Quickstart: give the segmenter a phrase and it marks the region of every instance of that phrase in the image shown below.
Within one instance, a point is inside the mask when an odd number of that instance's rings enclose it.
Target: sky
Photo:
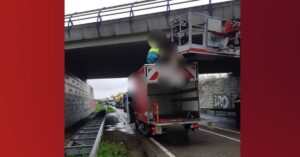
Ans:
[[[100,8],[105,7],[116,5],[123,4],[131,3],[137,1],[142,1],[140,0],[65,0],[65,14],[69,14],[71,13],[84,11],[96,9]]]
[[[113,79],[93,79],[87,80],[87,83],[93,87],[94,93],[94,98],[97,99],[107,98],[117,94],[121,92],[126,92],[127,90],[127,78],[117,78]]]
[[[94,97],[97,99],[110,97],[110,96],[118,94],[118,93],[127,91],[128,84],[127,83],[127,78],[119,78],[115,79],[97,79],[87,80],[88,84],[92,86],[94,90]],[[67,14],[84,11],[102,8],[116,5],[125,4],[141,1],[142,0],[65,0],[65,14]],[[185,5],[171,6],[171,11],[172,9],[185,8],[191,6],[199,5],[208,3],[208,0],[201,0],[199,1],[190,3]],[[161,8],[159,9],[151,9],[151,11],[143,11],[135,13],[135,15],[139,15],[147,13],[156,12],[164,10],[166,8]],[[212,0],[213,3],[224,1],[228,1],[226,0]],[[175,1],[187,1],[185,0],[172,0]]]

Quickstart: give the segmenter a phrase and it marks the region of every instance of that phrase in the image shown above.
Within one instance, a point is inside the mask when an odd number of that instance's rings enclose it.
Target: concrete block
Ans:
[[[84,39],[83,32],[83,30],[81,29],[76,29],[76,27],[72,27],[70,31],[69,41],[82,40]]]
[[[234,9],[232,6],[228,6],[223,8],[224,9],[223,14],[223,18],[228,19],[232,19],[233,17],[232,18]]]
[[[88,116],[88,115],[91,111],[89,109],[89,101],[91,97],[90,92],[91,94],[90,89],[88,85],[84,82],[78,78],[72,75],[65,75],[70,79],[65,80],[69,80],[70,84],[65,82],[65,105],[64,103],[65,109],[65,127],[71,126],[79,120],[80,120]]]
[[[209,12],[206,10],[202,10],[198,12],[201,14],[209,15]]]
[[[100,37],[98,35],[96,24],[95,26],[90,26],[83,29],[84,40],[85,39],[92,39]]]
[[[115,35],[114,28],[110,25],[101,25],[99,28],[101,37],[105,37],[114,36]]]
[[[240,18],[240,5],[235,5],[234,8],[234,14],[235,18],[241,19]]]
[[[149,29],[148,22],[143,19],[139,20],[137,20],[133,21],[131,28],[132,27],[133,34],[134,33],[148,32]]]
[[[157,17],[149,19],[148,22],[149,27],[150,31],[160,29],[167,29],[168,27],[168,23],[166,17],[162,16],[161,17]]]
[[[129,23],[130,22],[121,22],[123,23],[118,23],[114,24],[115,34],[116,35],[121,35],[130,34],[131,32],[131,27]]]
[[[224,9],[222,8],[214,8],[212,12],[212,16],[215,17],[224,18]]]
[[[64,40],[65,42],[70,41],[70,38],[67,30],[65,28],[64,35]]]

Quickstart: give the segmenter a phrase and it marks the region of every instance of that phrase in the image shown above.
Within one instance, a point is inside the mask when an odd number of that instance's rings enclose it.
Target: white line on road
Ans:
[[[213,126],[215,127],[212,127],[220,130],[223,130],[228,132],[232,132],[238,134],[240,134],[240,132],[228,129],[217,127]],[[204,124],[199,124],[201,125],[209,127],[208,125]]]
[[[151,137],[149,139],[155,144],[165,153],[170,157],[177,157],[175,155],[171,153],[171,152],[161,145],[161,144]],[[122,120],[126,123],[129,128],[131,128],[128,123],[125,119],[121,114],[122,114],[120,111],[115,108],[114,108],[117,113]]]
[[[200,129],[198,130],[205,132],[219,136],[225,138],[238,142],[241,142],[239,141],[241,140],[237,139],[230,137],[217,133],[203,129],[198,128]]]
[[[155,144],[165,153],[170,157],[177,157],[173,154],[158,142],[154,139],[152,137],[148,138]]]

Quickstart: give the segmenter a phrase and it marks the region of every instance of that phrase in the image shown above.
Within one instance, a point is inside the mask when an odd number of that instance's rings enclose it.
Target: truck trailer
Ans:
[[[180,88],[166,88],[161,86],[158,82],[160,76],[160,72],[156,64],[146,64],[138,71],[132,74],[129,78],[130,82],[129,97],[128,113],[130,118],[129,120],[131,123],[135,123],[135,127],[147,136],[150,136],[158,134],[166,133],[165,126],[176,125],[181,125],[185,128],[186,134],[191,129],[194,131],[198,130],[200,119],[200,109],[198,87],[198,68],[196,63],[188,64],[183,68],[188,77],[188,80],[185,86]]]

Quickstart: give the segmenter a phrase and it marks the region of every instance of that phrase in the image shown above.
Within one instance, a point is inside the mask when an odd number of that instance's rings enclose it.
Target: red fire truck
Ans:
[[[161,86],[158,81],[161,74],[161,71],[158,70],[158,66],[154,64],[145,64],[140,70],[132,74],[130,77],[130,85],[134,87],[129,90],[130,101],[128,106],[129,108],[128,117],[132,117],[130,121],[135,123],[136,128],[140,130],[147,136],[158,134],[162,134],[165,130],[164,127],[170,125],[182,125],[187,132],[191,129],[196,131],[198,129],[200,117],[199,105],[198,82],[198,73],[197,64],[189,64],[184,67],[184,71],[188,79],[184,87],[178,88],[165,88]]]
[[[141,130],[147,136],[158,134],[162,134],[164,131],[164,127],[170,125],[183,125],[187,133],[190,129],[197,130],[199,126],[200,110],[198,86],[198,69],[197,64],[188,64],[184,66],[186,76],[189,78],[185,86],[180,88],[164,88],[160,85],[158,80],[163,73],[159,70],[157,65],[153,64],[145,64],[141,69],[130,76],[130,80],[133,87],[131,91],[129,91],[128,117],[130,117],[130,122],[134,122],[137,129]],[[178,45],[178,52],[190,62],[200,62],[203,60],[211,60],[220,59],[227,57],[240,58],[240,22],[232,20],[228,20],[209,16],[197,13],[189,12],[174,19],[171,23],[171,40]]]

